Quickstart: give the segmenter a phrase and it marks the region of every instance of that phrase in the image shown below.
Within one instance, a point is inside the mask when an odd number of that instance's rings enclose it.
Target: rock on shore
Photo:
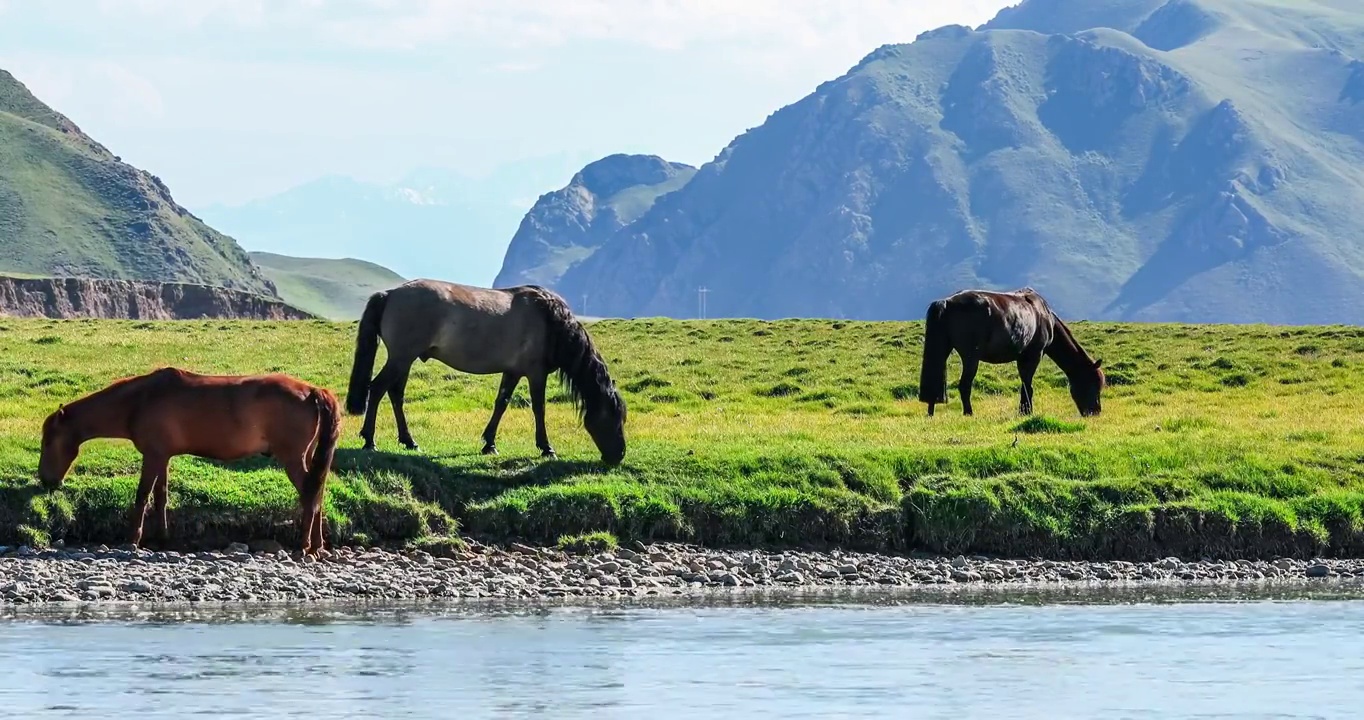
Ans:
[[[1000,560],[982,557],[920,558],[844,552],[786,552],[717,550],[674,544],[658,544],[587,555],[516,545],[497,547],[473,543],[449,557],[437,557],[421,550],[392,551],[341,547],[319,559],[298,557],[280,549],[254,552],[238,543],[220,552],[179,553],[107,548],[41,550],[0,547],[0,605],[57,602],[228,602],[363,599],[492,598],[518,599],[668,595],[769,587],[800,588],[913,587],[952,585],[1124,584],[1150,582],[1304,581],[1331,578],[1364,578],[1364,560],[1182,561],[1173,557],[1151,563]]]

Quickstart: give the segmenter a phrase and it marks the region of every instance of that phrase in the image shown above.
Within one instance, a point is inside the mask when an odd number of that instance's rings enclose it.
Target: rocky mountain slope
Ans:
[[[850,70],[736,139],[682,187],[666,195],[562,274],[553,286],[569,298],[590,292],[593,315],[695,315],[697,285],[707,286],[710,316],[919,318],[930,300],[962,287],[1036,287],[1069,317],[1230,322],[1364,322],[1364,126],[1364,17],[1353,0],[1026,0],[981,28],[947,27],[923,34],[913,43],[879,48]],[[536,265],[530,255],[511,264],[519,269]],[[573,245],[540,236],[546,248]]]
[[[21,278],[0,276],[0,316],[64,318],[102,318],[160,320],[189,319],[229,319],[284,320],[307,319],[313,316],[282,302],[243,291],[192,284],[79,278]]]
[[[324,318],[339,320],[354,320],[359,318],[370,295],[374,292],[390,288],[403,283],[404,278],[388,269],[370,262],[352,259],[298,258],[264,252],[250,252],[249,257],[277,287],[280,297],[293,306]]]
[[[591,163],[575,174],[567,186],[541,196],[523,220],[509,246],[501,270],[493,283],[497,288],[522,284],[554,285],[569,266],[588,257],[616,232],[645,213],[659,197],[683,187],[697,171],[689,165],[670,162],[656,156],[615,154]]]
[[[274,298],[276,289],[248,260],[245,253],[231,238],[217,232],[175,202],[166,186],[156,177],[127,164],[84,133],[67,118],[41,102],[10,74],[0,69],[0,271],[41,276],[71,276],[190,283],[224,287]]]

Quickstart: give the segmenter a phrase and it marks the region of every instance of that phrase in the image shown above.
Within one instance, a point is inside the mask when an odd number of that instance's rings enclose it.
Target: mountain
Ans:
[[[207,221],[238,238],[246,248],[304,257],[331,258],[364,257],[407,277],[429,277],[481,285],[491,283],[518,223],[538,194],[578,168],[585,159],[575,153],[528,160],[504,166],[484,176],[472,176],[440,168],[419,168],[393,183],[371,183],[338,176],[323,177],[279,194],[235,206],[213,205],[200,209]]]
[[[697,171],[693,166],[670,162],[656,156],[615,154],[591,163],[575,174],[567,186],[541,196],[522,221],[507,250],[502,267],[494,282],[496,288],[524,284],[553,285],[570,265],[588,257],[617,231],[645,213],[659,197],[683,187]]]
[[[736,139],[680,189],[666,195],[565,272],[553,286],[568,298],[590,292],[594,316],[694,315],[697,286],[707,286],[710,316],[920,318],[928,301],[960,288],[1034,286],[1068,317],[1176,321],[1308,323],[1364,323],[1364,126],[1364,17],[1353,0],[1026,0],[978,29],[950,26],[925,33],[910,44],[885,46]]]
[[[371,293],[401,284],[405,279],[387,268],[366,261],[353,259],[297,258],[259,251],[249,252],[250,259],[275,285],[281,298],[290,305],[324,318],[339,320],[351,320],[359,318]]]
[[[24,275],[80,277],[186,283],[223,287],[274,298],[274,287],[252,264],[232,238],[215,231],[173,200],[167,187],[157,177],[127,164],[84,133],[72,121],[41,102],[9,73],[0,69],[0,271]]]

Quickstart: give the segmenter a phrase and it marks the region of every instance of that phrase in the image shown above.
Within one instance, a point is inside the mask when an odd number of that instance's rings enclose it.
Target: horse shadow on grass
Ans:
[[[38,496],[47,494],[48,490],[36,482],[21,484],[0,484],[0,544],[15,542],[26,544],[33,539],[22,535],[21,527],[31,522],[30,512],[33,500]]]
[[[429,454],[418,452],[337,448],[332,467],[333,476],[360,476],[376,492],[403,492],[398,484],[407,483],[415,500],[437,505],[457,519],[467,506],[487,501],[517,488],[552,485],[569,477],[605,473],[610,469],[601,461],[557,458],[548,460],[534,456],[497,456],[471,466],[445,462],[467,458],[468,454]],[[203,461],[229,471],[282,470],[278,462],[268,456],[258,456],[233,462]]]

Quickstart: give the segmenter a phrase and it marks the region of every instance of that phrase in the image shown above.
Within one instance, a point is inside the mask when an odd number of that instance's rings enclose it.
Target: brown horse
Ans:
[[[55,410],[44,422],[38,479],[49,488],[59,488],[85,441],[101,438],[129,439],[142,455],[141,477],[132,511],[130,540],[135,546],[141,542],[149,495],[154,494],[154,511],[162,540],[168,537],[166,509],[169,458],[186,454],[226,462],[256,455],[270,455],[280,462],[300,495],[302,547],[304,554],[324,549],[322,505],[326,481],[340,433],[340,414],[337,400],[331,392],[285,375],[243,376],[202,375],[174,368],[163,368],[144,375],[124,379]]]
[[[392,404],[399,442],[413,451],[418,448],[407,427],[403,406],[405,388],[413,362],[433,358],[454,369],[473,374],[502,374],[492,415],[483,432],[483,454],[496,454],[496,430],[519,381],[526,377],[536,426],[536,446],[546,458],[556,456],[545,429],[545,397],[548,374],[557,372],[565,384],[584,425],[607,465],[619,464],[626,453],[624,430],[626,407],[588,333],[559,295],[532,284],[502,289],[489,289],[420,278],[370,296],[360,321],[346,406],[350,414],[366,414],[360,434],[366,449],[373,449],[377,406],[386,393]],[[388,351],[387,361],[371,382],[369,377],[381,338]]]
[[[946,404],[946,363],[954,349],[962,359],[963,370],[958,385],[965,415],[972,416],[971,389],[980,362],[999,364],[1016,362],[1022,383],[1020,394],[1020,414],[1032,414],[1033,378],[1044,354],[1052,359],[1067,376],[1071,395],[1082,417],[1101,413],[1100,394],[1106,383],[1101,367],[1102,360],[1091,360],[1064,323],[1052,310],[1044,298],[1029,287],[1011,292],[965,290],[931,303],[927,311],[919,390],[919,400],[928,404],[928,415],[933,416],[935,404]]]

